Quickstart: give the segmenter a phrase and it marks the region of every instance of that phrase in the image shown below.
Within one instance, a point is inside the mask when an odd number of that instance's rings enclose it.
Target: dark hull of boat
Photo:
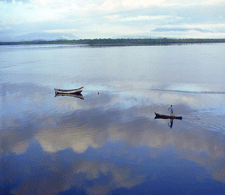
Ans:
[[[76,94],[81,93],[84,87],[79,87],[81,88],[68,90],[58,89],[53,89],[55,90],[55,94]]]
[[[155,119],[159,118],[158,119],[160,118],[161,119],[177,119],[182,120],[182,116],[166,115],[160,114],[155,112]]]

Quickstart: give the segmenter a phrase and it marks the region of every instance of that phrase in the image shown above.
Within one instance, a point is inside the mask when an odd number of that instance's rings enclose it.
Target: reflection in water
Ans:
[[[170,123],[168,123],[168,125],[172,130],[173,124],[173,119],[170,119]]]
[[[120,188],[130,189],[131,188],[138,185],[144,181],[144,177],[143,173],[134,171],[133,168],[136,168],[131,165],[118,167],[114,164],[109,162],[103,162],[84,160],[77,160],[75,155],[70,152],[70,157],[65,155],[66,159],[63,156],[57,155],[49,159],[45,157],[38,159],[38,168],[42,167],[43,174],[38,176],[32,176],[32,174],[29,174],[30,177],[29,180],[25,181],[10,192],[13,194],[57,194],[68,190],[72,188],[74,190],[72,194],[80,191],[84,191],[88,194],[107,194],[113,190]],[[22,166],[26,170],[30,168],[32,171],[32,167]],[[42,170],[36,170],[37,173]],[[80,155],[79,158],[83,158]],[[66,165],[64,161],[67,161]]]
[[[173,124],[173,120],[175,119],[182,120],[182,116],[177,116],[173,115],[173,112],[170,113],[170,115],[165,115],[159,114],[155,112],[155,119],[164,119],[168,120],[169,118],[170,122],[169,121],[168,125],[172,130]]]
[[[207,82],[215,81],[218,85],[194,84],[204,82],[204,78],[197,74],[205,71],[200,68],[193,72],[192,66],[196,67],[195,59],[199,58],[193,53],[181,53],[180,58],[170,56],[182,51],[180,47],[138,47],[137,51],[133,47],[107,48],[83,48],[75,49],[67,48],[63,50],[53,49],[49,46],[44,52],[40,49],[13,51],[0,53],[5,68],[1,68],[1,99],[0,160],[0,186],[1,194],[145,194],[223,194],[225,190],[225,137],[224,92],[223,77],[212,76],[218,67],[213,67],[211,71],[207,70],[206,78]],[[86,87],[84,94],[86,100],[82,102],[83,96],[69,97],[53,97],[52,88],[57,85],[63,88],[80,85],[80,80]],[[154,110],[162,114],[171,104],[175,106],[177,115],[182,115],[182,121],[170,119],[160,120],[154,120]],[[174,68],[178,71],[168,82],[168,71]],[[223,61],[221,56],[216,56],[217,64]],[[180,64],[187,61],[187,63],[180,68]],[[208,57],[203,63],[209,63]],[[174,58],[179,66],[174,65]],[[54,60],[57,55],[61,59]],[[142,68],[135,65],[142,64]],[[193,63],[189,61],[190,55]],[[26,58],[20,58],[25,54]],[[194,80],[190,80],[190,74]],[[15,57],[14,61],[11,55]]]
[[[84,100],[84,98],[82,94],[81,93],[69,94],[64,94],[56,93],[55,96],[56,97],[64,96],[78,98]]]
[[[17,105],[18,112],[26,110],[23,114],[23,118],[16,112],[12,115],[5,114],[5,124],[3,130],[0,134],[2,167],[4,175],[1,179],[1,183],[5,185],[0,188],[5,192],[11,192],[11,194],[49,194],[66,193],[70,190],[87,194],[106,194],[115,192],[122,193],[130,193],[134,190],[140,191],[146,184],[150,185],[142,195],[154,189],[159,193],[167,195],[168,189],[162,190],[159,186],[170,183],[171,187],[177,189],[177,185],[182,185],[177,180],[190,183],[194,180],[193,186],[200,185],[204,188],[212,179],[225,183],[224,169],[225,147],[224,142],[225,138],[223,132],[214,132],[205,126],[200,126],[193,123],[186,127],[187,121],[184,116],[183,121],[176,120],[175,126],[171,118],[169,125],[174,131],[166,129],[168,119],[164,120],[154,120],[151,111],[157,109],[162,110],[166,108],[143,101],[146,97],[127,92],[110,93],[106,91],[98,95],[87,93],[85,102],[78,99],[67,98],[54,101],[51,107],[46,107],[45,103],[49,105],[48,99],[52,99],[52,94],[45,96],[35,95],[43,100],[41,104],[33,98],[33,94],[11,90],[8,85],[5,106],[10,104]],[[176,105],[177,112],[189,113],[193,112],[190,106],[185,105],[185,101]],[[167,95],[151,92],[147,94],[150,101],[158,98]],[[225,189],[223,183],[218,183],[221,189]],[[187,191],[179,189],[178,193],[186,193]],[[186,170],[186,165],[193,168]],[[180,94],[181,99],[187,95]],[[36,109],[42,104],[42,109]],[[43,94],[45,90],[40,88]],[[180,167],[178,173],[176,167]],[[34,114],[33,109],[37,110]]]

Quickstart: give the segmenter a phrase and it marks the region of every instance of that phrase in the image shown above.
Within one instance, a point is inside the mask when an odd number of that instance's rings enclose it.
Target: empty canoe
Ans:
[[[61,94],[68,94],[81,93],[84,87],[85,86],[81,87],[77,89],[63,90],[65,89],[54,89],[56,94],[58,93]]]

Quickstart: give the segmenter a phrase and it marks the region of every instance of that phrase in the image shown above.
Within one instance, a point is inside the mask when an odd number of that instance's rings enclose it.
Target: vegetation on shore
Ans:
[[[0,42],[0,45],[20,45],[41,44],[83,44],[91,46],[144,46],[161,45],[182,44],[206,43],[225,43],[225,39],[195,39],[191,38],[187,39],[182,39],[162,38],[154,39],[148,38],[144,38],[146,39],[90,39],[70,40],[66,40],[46,41],[41,41],[43,40],[35,41],[14,42]]]

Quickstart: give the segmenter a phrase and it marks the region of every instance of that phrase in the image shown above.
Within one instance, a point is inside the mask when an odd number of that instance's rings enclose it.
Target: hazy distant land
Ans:
[[[206,43],[225,43],[225,39],[196,39],[192,38],[184,39],[161,38],[151,39],[153,38],[133,39],[128,39],[123,38],[119,39],[89,39],[69,40],[63,40],[45,41],[41,40],[33,41],[13,42],[0,42],[0,45],[19,45],[40,44],[83,44],[91,46],[142,46],[161,45],[182,44]]]

